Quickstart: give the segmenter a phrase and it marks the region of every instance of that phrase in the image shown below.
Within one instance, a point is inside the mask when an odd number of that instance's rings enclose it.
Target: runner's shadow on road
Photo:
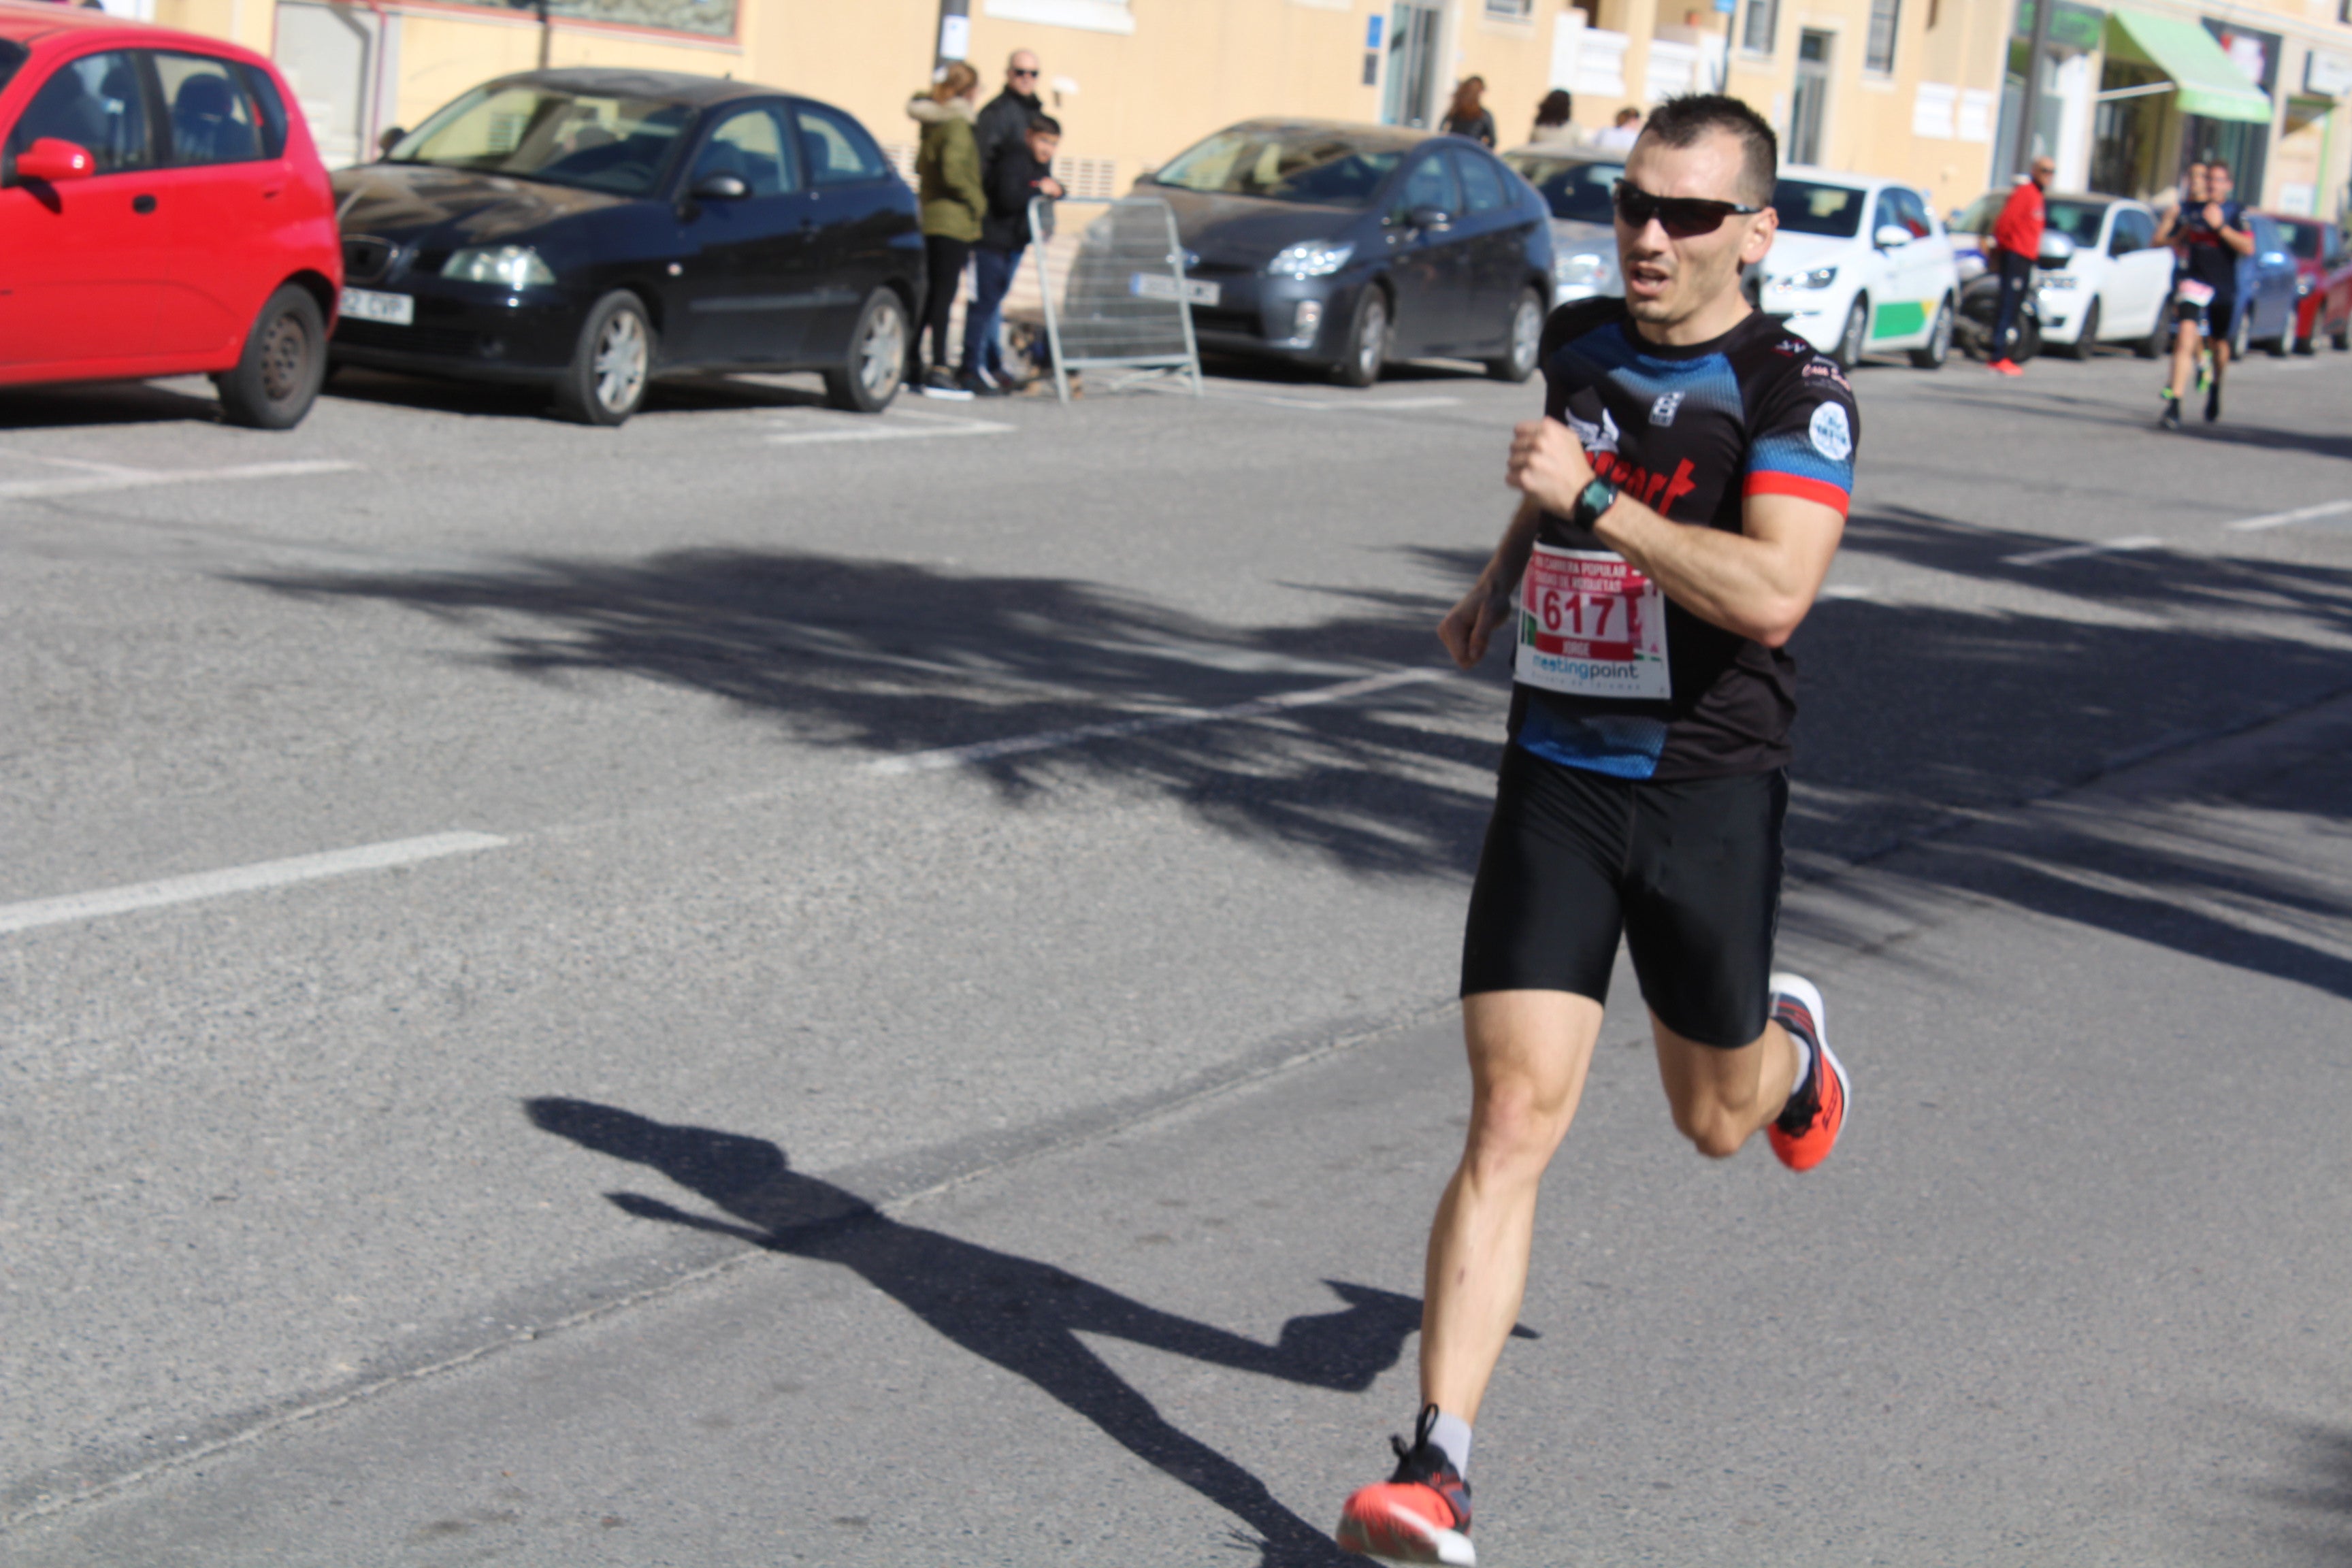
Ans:
[[[1232,1513],[1253,1531],[1265,1568],[1332,1568],[1356,1563],[1239,1465],[1175,1426],[1084,1342],[1081,1333],[1104,1334],[1212,1365],[1339,1392],[1361,1392],[1400,1359],[1405,1339],[1420,1327],[1419,1300],[1351,1283],[1327,1282],[1348,1306],[1338,1311],[1290,1319],[1272,1346],[1148,1306],[1056,1267],[894,1220],[846,1189],[791,1170],[784,1151],[766,1140],[700,1128],[666,1124],[621,1110],[572,1099],[537,1098],[525,1103],[533,1125],[596,1152],[646,1165],[705,1198],[731,1219],[689,1214],[656,1198],[626,1192],[606,1195],[627,1215],[742,1239],[776,1253],[848,1268],[959,1347],[1035,1384],[1133,1454]]]

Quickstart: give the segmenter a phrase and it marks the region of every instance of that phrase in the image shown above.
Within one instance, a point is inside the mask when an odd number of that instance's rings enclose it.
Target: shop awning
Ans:
[[[2213,37],[2196,22],[2117,7],[2109,15],[2106,50],[2110,57],[2152,66],[2171,78],[2177,87],[2176,102],[2182,112],[2219,120],[2269,123],[2273,114],[2269,99],[2226,54]]]

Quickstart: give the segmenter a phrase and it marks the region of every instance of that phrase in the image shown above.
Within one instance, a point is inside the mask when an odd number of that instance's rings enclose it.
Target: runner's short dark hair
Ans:
[[[1748,205],[1769,204],[1777,179],[1778,140],[1769,124],[1742,100],[1721,94],[1689,94],[1668,98],[1651,112],[1640,134],[1643,141],[1656,139],[1668,147],[1685,148],[1710,132],[1727,133],[1740,139],[1745,153],[1738,194]]]
[[[1026,131],[1032,133],[1045,133],[1058,136],[1062,134],[1061,123],[1051,116],[1040,113],[1032,116],[1027,124]]]

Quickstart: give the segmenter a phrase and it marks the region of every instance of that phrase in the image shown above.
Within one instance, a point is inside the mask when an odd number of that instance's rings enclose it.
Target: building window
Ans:
[[[1489,17],[1516,21],[1529,20],[1532,16],[1534,0],[1485,0],[1485,11]],[[2352,0],[2346,0],[2346,4],[2352,4]]]
[[[1739,46],[1749,52],[1769,55],[1774,50],[1778,0],[1748,0]],[[2343,0],[2348,5],[2352,5],[2352,0]]]
[[[1893,71],[1896,36],[1899,20],[1899,0],[1872,0],[1864,66],[1868,71],[1888,75]]]

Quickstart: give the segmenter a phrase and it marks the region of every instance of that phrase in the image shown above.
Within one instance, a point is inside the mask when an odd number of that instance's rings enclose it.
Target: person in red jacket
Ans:
[[[2023,374],[2009,354],[2021,302],[2031,285],[2045,222],[2043,195],[2054,174],[2054,162],[2044,156],[2032,161],[2029,179],[2015,185],[1994,226],[1990,239],[2000,284],[2000,296],[1993,339],[1994,358],[1990,369],[2012,377]]]

